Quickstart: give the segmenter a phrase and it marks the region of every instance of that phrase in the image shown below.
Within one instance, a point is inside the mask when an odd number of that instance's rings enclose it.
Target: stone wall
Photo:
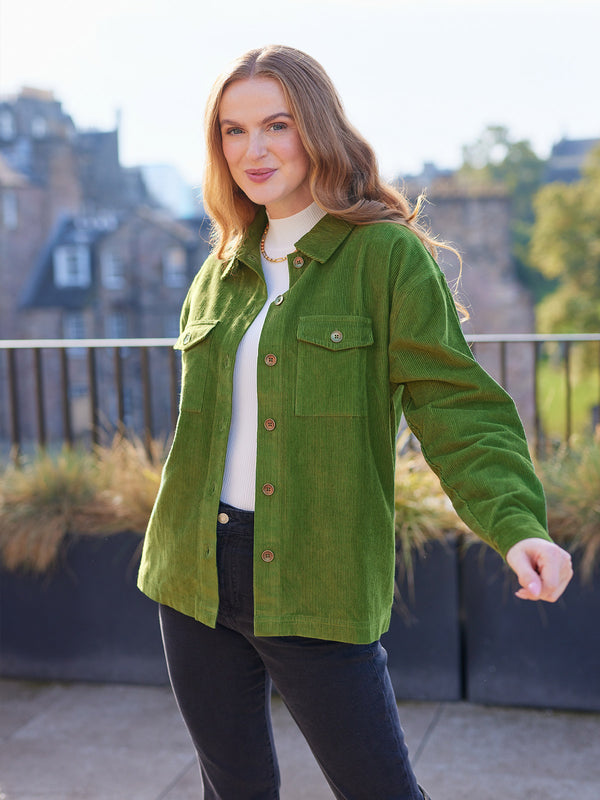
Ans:
[[[511,257],[510,200],[501,190],[491,189],[468,193],[442,187],[430,192],[424,212],[432,232],[442,241],[450,243],[460,252],[463,262],[458,298],[468,309],[470,317],[463,327],[466,334],[487,334],[532,333],[535,327],[533,298],[516,277]],[[505,367],[503,371],[500,345],[494,344],[478,344],[473,348],[477,358],[499,382],[505,376],[506,387],[515,400],[528,433],[532,434],[534,427],[534,345],[514,343],[507,347]],[[452,287],[460,272],[459,262],[453,254],[441,249],[438,254],[438,261]]]

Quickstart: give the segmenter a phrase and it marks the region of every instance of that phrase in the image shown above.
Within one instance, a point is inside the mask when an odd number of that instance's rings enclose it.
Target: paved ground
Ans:
[[[36,683],[0,679],[0,800],[201,800],[201,783],[190,743],[168,688],[115,685]],[[418,778],[435,800],[600,800],[600,714],[573,713],[474,706],[466,703],[401,703],[400,712]],[[274,699],[274,720],[282,777],[281,800],[331,800],[331,794],[303,740],[279,699]]]

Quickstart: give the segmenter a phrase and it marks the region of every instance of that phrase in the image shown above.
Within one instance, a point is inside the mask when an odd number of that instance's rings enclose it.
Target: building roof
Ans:
[[[568,183],[581,179],[583,165],[587,156],[594,147],[600,146],[600,139],[588,139],[572,140],[563,138],[553,146],[548,162],[544,180],[548,183],[558,181]]]

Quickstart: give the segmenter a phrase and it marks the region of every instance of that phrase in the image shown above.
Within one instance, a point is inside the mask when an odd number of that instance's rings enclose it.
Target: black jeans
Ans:
[[[387,655],[379,642],[357,645],[300,637],[255,637],[253,633],[253,514],[222,505],[220,510],[229,520],[217,524],[220,607],[215,630],[168,607],[160,606],[161,627],[171,682],[180,709],[198,754],[204,785],[204,800],[278,800],[280,782],[270,717],[271,679],[304,735],[338,800],[423,800],[409,761],[386,664]]]

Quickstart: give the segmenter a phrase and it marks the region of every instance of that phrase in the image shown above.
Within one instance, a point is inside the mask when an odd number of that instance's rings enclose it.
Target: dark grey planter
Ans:
[[[0,570],[0,676],[30,679],[101,681],[149,684],[164,684],[168,679],[160,636],[156,604],[143,595],[135,586],[141,538],[133,533],[118,533],[107,537],[69,537],[56,569],[43,576]]]
[[[457,700],[461,698],[462,687],[458,585],[458,555],[454,538],[449,538],[446,543],[436,542],[428,543],[424,553],[413,556],[414,578],[414,593],[410,593],[406,578],[398,580],[402,599],[403,613],[398,609],[393,612],[390,630],[381,638],[388,655],[388,667],[397,699],[434,700]]]
[[[465,554],[462,569],[462,588],[465,616],[465,644],[467,699],[479,703],[600,711],[600,609],[599,568],[590,584],[582,584],[577,574],[578,559],[574,558],[575,576],[562,598],[556,603],[521,601],[513,596],[518,587],[515,578],[499,556],[489,549],[474,545]]]

